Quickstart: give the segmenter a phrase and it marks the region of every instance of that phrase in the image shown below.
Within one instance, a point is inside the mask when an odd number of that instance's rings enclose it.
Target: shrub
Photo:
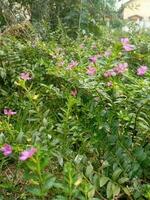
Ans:
[[[1,65],[0,72],[1,94],[0,103],[1,107],[0,124],[0,138],[1,152],[0,157],[1,163],[0,167],[1,173],[0,194],[3,199],[15,198],[22,199],[84,199],[140,199],[149,198],[149,173],[150,161],[149,140],[150,120],[149,115],[150,97],[149,48],[146,42],[149,38],[147,34],[129,35],[121,40],[123,33],[104,32],[99,39],[92,36],[83,36],[74,41],[66,37],[53,38],[48,42],[41,41],[40,39],[35,42],[27,40],[27,42],[10,37],[1,37],[0,61]]]

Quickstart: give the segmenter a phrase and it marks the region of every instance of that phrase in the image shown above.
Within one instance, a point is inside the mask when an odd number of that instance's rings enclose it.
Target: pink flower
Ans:
[[[121,42],[123,45],[128,44],[129,44],[129,39],[127,38],[121,38]]]
[[[104,73],[104,77],[107,78],[109,77],[116,76],[116,72],[112,69],[110,70],[109,70]]]
[[[107,87],[112,87],[113,85],[112,81],[108,81],[110,82],[107,82],[106,86],[107,84]]]
[[[117,64],[119,65],[113,68],[114,69],[109,70],[104,73],[104,77],[108,78],[109,77],[115,76],[121,74],[122,74],[128,70],[128,63],[119,63],[121,64]]]
[[[5,156],[9,156],[12,152],[12,147],[8,144],[4,144],[4,145],[0,150],[3,154]]]
[[[20,78],[24,80],[31,80],[32,78],[30,76],[29,72],[23,72],[20,74]]]
[[[129,41],[129,39],[127,38],[121,38],[121,42],[123,46],[124,50],[128,52],[129,51],[133,51],[135,48],[135,46],[130,44]]]
[[[124,50],[128,52],[129,51],[133,51],[135,48],[135,46],[130,44],[126,44],[124,45],[123,46]]]
[[[20,154],[19,160],[23,160],[21,161],[27,160],[27,159],[32,157],[37,151],[37,149],[33,147],[31,149],[23,151],[22,153],[21,151],[21,156]]]
[[[71,70],[72,69],[78,65],[78,63],[79,62],[75,61],[72,60],[69,64],[67,68],[67,69]]]
[[[127,38],[121,38],[121,42],[123,46],[124,50],[128,52],[129,51],[133,51],[135,48],[135,46],[130,44],[129,41],[129,39]]]
[[[93,63],[96,63],[97,59],[97,56],[93,56],[89,58],[89,61]]]
[[[137,75],[142,76],[148,71],[148,67],[146,66],[140,66],[137,70]]]
[[[91,76],[95,75],[96,73],[96,68],[91,66],[89,66],[87,70],[87,74]]]
[[[116,74],[122,74],[126,71],[128,70],[128,63],[122,63],[118,64],[118,66],[114,68],[113,69],[114,72],[116,72]]]
[[[15,112],[10,109],[4,109],[4,114],[10,116],[14,115],[18,112]]]
[[[71,91],[71,95],[75,97],[77,96],[77,90],[75,89]]]

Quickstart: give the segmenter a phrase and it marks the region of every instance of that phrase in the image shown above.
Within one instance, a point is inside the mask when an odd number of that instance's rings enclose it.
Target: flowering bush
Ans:
[[[48,42],[38,41],[33,45],[31,41],[25,43],[12,38],[1,38],[2,47],[0,51],[0,59],[1,63],[0,72],[1,109],[0,122],[0,167],[1,173],[0,198],[7,199],[14,197],[16,199],[65,199],[69,200],[78,199],[84,200],[113,199],[150,199],[149,178],[150,159],[149,142],[150,120],[149,114],[150,102],[150,62],[149,49],[143,51],[143,43],[147,41],[147,36],[142,35],[123,37],[111,33],[111,37],[105,35],[106,40],[96,39],[91,36],[84,36],[74,42],[68,38],[59,43],[54,40]]]

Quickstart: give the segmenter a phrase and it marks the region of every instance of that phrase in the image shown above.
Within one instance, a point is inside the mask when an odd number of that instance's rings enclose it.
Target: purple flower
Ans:
[[[20,154],[19,160],[23,160],[21,161],[27,160],[27,159],[32,157],[37,151],[37,149],[33,147],[31,149],[23,151],[22,153],[21,151],[21,156]]]
[[[137,70],[137,75],[142,76],[148,71],[148,67],[146,66],[140,66]]]
[[[10,109],[4,109],[4,114],[8,116],[11,116],[16,114],[18,112],[15,112]]]
[[[128,52],[129,51],[133,51],[135,48],[135,46],[130,44],[126,44],[124,45],[123,46],[124,50]]]
[[[121,38],[121,42],[123,46],[124,50],[128,52],[129,51],[133,51],[135,48],[135,46],[130,44],[129,41],[129,39],[127,38]]]
[[[2,148],[0,150],[3,154],[5,156],[9,156],[12,152],[12,147],[8,144],[4,144]]]
[[[31,80],[32,78],[30,76],[29,72],[23,72],[20,74],[20,78],[24,80]]]
[[[127,38],[121,38],[121,43],[124,45],[129,44],[129,39]]]
[[[87,74],[91,76],[95,75],[96,73],[96,68],[91,66],[89,66],[87,70]]]
[[[126,71],[128,70],[128,63],[122,63],[118,64],[118,66],[114,68],[113,69],[114,72],[116,72],[116,74],[122,74]]]
[[[72,69],[78,65],[78,63],[79,62],[75,61],[72,60],[69,64],[67,68],[67,69],[71,70]]]
[[[96,56],[91,56],[89,59],[89,61],[95,64],[97,60],[97,56],[95,55]]]
[[[107,78],[109,77],[116,76],[116,72],[112,69],[110,70],[109,70],[104,73],[104,77]]]
[[[119,65],[110,70],[108,70],[104,73],[104,77],[108,78],[109,77],[115,76],[121,74],[122,74],[128,70],[128,63],[119,63],[121,64],[117,64]]]
[[[75,89],[71,91],[71,95],[75,97],[77,96],[77,90]]]

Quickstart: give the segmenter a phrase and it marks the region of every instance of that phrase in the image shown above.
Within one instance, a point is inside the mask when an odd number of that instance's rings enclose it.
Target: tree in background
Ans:
[[[62,27],[64,27],[68,32],[75,33],[81,30],[92,31],[97,25],[111,23],[115,18],[117,13],[115,6],[116,0],[75,0],[77,1],[71,0],[0,0],[0,5],[1,15],[5,21],[6,25],[11,25],[24,20],[28,17],[34,26],[41,28],[40,24],[46,23],[48,28],[52,30],[56,30],[58,26],[61,22]],[[23,11],[26,11],[26,15],[23,17],[18,17],[19,13],[23,13]],[[15,11],[18,7],[22,11],[20,12]],[[17,2],[20,7],[15,6]]]

